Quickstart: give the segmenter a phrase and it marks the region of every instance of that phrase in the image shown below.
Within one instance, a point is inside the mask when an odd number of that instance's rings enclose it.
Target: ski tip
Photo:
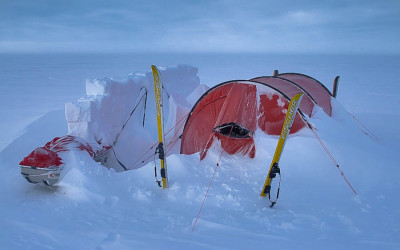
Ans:
[[[158,68],[154,65],[151,65],[152,71],[154,72],[158,72]]]

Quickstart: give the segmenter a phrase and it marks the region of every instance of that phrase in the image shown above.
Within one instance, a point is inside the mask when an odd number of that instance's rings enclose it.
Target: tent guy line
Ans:
[[[322,147],[328,155],[330,159],[331,159],[333,163],[337,168],[347,184],[352,191],[356,196],[358,195],[356,191],[353,187],[350,182],[344,174],[344,173],[341,169],[338,163],[328,149],[316,132],[311,124],[306,120],[304,120],[304,121],[313,133],[315,137],[318,141]]]

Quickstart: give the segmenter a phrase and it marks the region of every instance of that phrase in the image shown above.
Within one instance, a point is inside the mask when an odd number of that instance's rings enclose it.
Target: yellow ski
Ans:
[[[168,188],[168,183],[167,166],[164,151],[164,143],[163,116],[163,112],[162,107],[163,109],[162,90],[162,83],[159,70],[158,70],[156,66],[152,65],[152,69],[154,81],[155,95],[156,112],[157,116],[158,138],[159,144],[156,152],[158,152],[160,161],[161,163],[161,167],[162,187],[164,188]]]
[[[272,162],[270,167],[268,173],[263,189],[260,195],[264,197],[270,195],[271,185],[272,180],[278,172],[280,174],[279,166],[279,162],[287,137],[288,136],[298,109],[300,103],[304,93],[299,93],[294,96],[291,100],[286,114],[281,134],[279,138]],[[279,194],[279,189],[278,191],[277,197]],[[272,206],[276,203],[273,202]]]

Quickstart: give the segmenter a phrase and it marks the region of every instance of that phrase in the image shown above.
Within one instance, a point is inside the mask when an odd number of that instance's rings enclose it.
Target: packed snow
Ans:
[[[268,247],[276,249],[400,249],[400,210],[398,178],[400,174],[397,158],[400,115],[400,90],[395,77],[400,66],[400,57],[392,56],[298,56],[214,55],[159,55],[141,55],[132,60],[131,56],[93,55],[57,56],[45,55],[1,55],[0,68],[8,71],[0,77],[2,89],[0,164],[1,168],[0,187],[2,195],[0,249],[264,249]],[[70,124],[101,121],[93,134],[109,130],[97,128],[115,120],[97,120],[89,110],[110,107],[101,105],[101,100],[107,100],[107,87],[114,86],[112,82],[127,84],[134,79],[147,79],[151,64],[177,69],[181,63],[191,64],[192,74],[184,76],[194,80],[190,88],[169,89],[168,75],[164,76],[166,90],[175,97],[167,112],[179,105],[192,105],[207,88],[220,82],[235,79],[245,79],[272,74],[273,70],[305,73],[321,81],[329,88],[335,75],[342,75],[337,100],[333,99],[333,113],[331,118],[320,109],[315,109],[310,122],[359,195],[354,195],[329,156],[308,128],[288,138],[280,164],[282,173],[280,196],[277,204],[271,209],[268,200],[259,196],[277,143],[277,137],[267,135],[258,129],[255,134],[256,154],[255,159],[222,153],[217,144],[202,162],[198,154],[186,155],[173,154],[167,157],[170,188],[164,190],[155,183],[153,160],[141,168],[122,172],[107,168],[96,162],[84,151],[74,151],[62,156],[67,162],[68,172],[58,186],[31,185],[21,177],[18,163],[35,148],[57,136],[90,130]],[[121,92],[121,104],[126,102],[129,111],[139,96],[127,97]],[[215,169],[216,173],[195,227],[194,225]],[[119,146],[123,150],[130,146],[127,141]],[[125,121],[127,114],[123,111],[119,123]],[[276,178],[272,184],[275,192],[277,184]],[[35,67],[39,61],[42,67]],[[116,80],[109,77],[123,77]]]

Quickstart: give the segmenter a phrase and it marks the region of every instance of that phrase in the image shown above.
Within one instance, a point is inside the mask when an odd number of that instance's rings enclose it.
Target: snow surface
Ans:
[[[400,171],[397,159],[400,115],[400,87],[397,77],[400,61],[399,56],[355,56],[215,55],[0,55],[1,111],[0,191],[2,195],[0,210],[0,249],[264,249],[268,247],[276,249],[400,249],[400,186],[398,182]],[[18,162],[36,147],[68,132],[63,108],[65,103],[77,100],[85,93],[84,79],[126,75],[135,70],[149,71],[151,64],[164,66],[187,63],[199,67],[200,82],[210,86],[226,80],[244,79],[271,74],[275,68],[283,72],[298,72],[308,74],[329,86],[336,74],[341,75],[338,98],[333,104],[333,116],[328,118],[322,110],[317,110],[310,122],[317,128],[317,132],[339,164],[359,195],[353,194],[328,156],[308,129],[290,137],[281,160],[282,181],[280,199],[272,210],[267,200],[259,196],[278,139],[256,130],[255,140],[257,151],[254,159],[223,155],[203,209],[193,233],[192,228],[218,160],[220,152],[217,148],[200,163],[198,155],[172,155],[167,158],[170,188],[164,191],[155,184],[153,162],[137,170],[119,173],[102,167],[83,152],[68,155],[70,170],[57,188],[30,184],[21,177]],[[368,129],[357,123],[347,111],[356,116]]]

